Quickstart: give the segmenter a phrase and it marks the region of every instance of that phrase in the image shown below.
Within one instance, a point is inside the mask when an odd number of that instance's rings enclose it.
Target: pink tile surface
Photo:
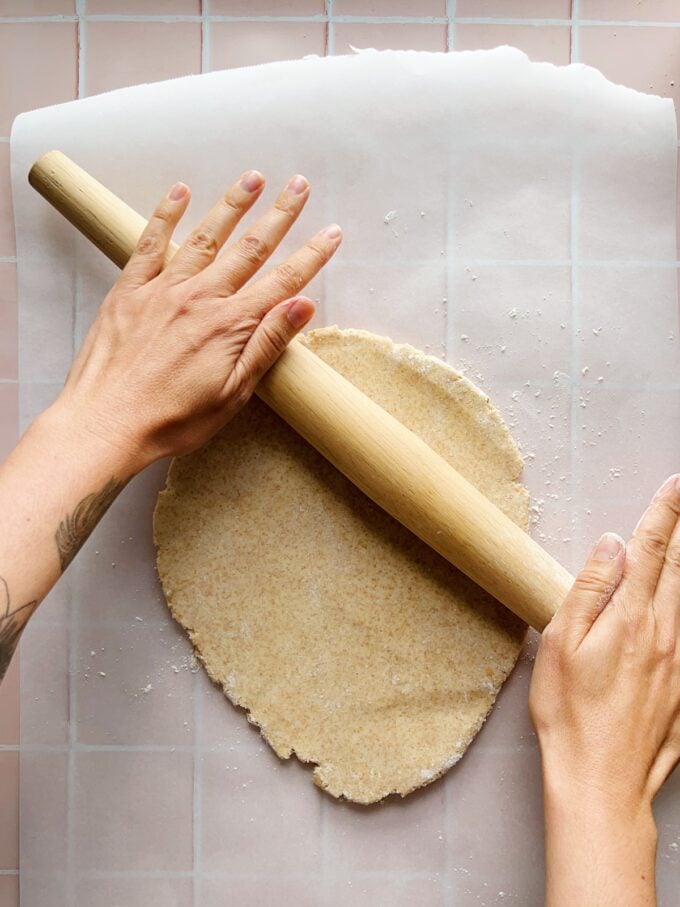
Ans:
[[[677,107],[680,102],[680,28],[665,28],[645,27],[637,28],[610,26],[587,26],[579,29],[580,61],[600,69],[610,80],[639,90],[673,98]]]
[[[20,729],[19,699],[20,655],[16,652],[0,686],[0,745],[15,745],[19,743]]]
[[[441,342],[444,327],[445,311],[446,282],[439,270],[424,264],[409,265],[354,264],[350,261],[333,267],[326,276],[326,313],[331,323],[339,322],[340,327],[354,327],[389,335],[396,342],[407,342],[420,348],[433,355],[442,357],[444,350]],[[333,300],[341,300],[343,317],[338,317]],[[422,317],[424,299],[428,306],[428,318]]]
[[[21,854],[22,885],[34,873],[39,871],[48,879],[52,886],[49,900],[26,899],[28,903],[61,903],[59,880],[63,883],[63,876],[67,861],[67,787],[68,757],[65,753],[51,752],[23,751],[21,759],[22,822],[20,832],[22,845]],[[34,883],[36,891],[46,887],[37,877]],[[40,854],[38,867],[32,861],[31,854]]]
[[[670,269],[658,269],[650,275],[649,269],[613,268],[582,268],[580,275],[580,308],[581,330],[579,338],[581,368],[588,370],[581,377],[581,384],[607,389],[610,384],[630,386],[633,382],[647,384],[680,384],[680,349],[676,292],[676,274]],[[631,374],[631,352],[638,346],[656,350],[655,358],[636,364],[635,375]],[[602,327],[602,312],[612,298],[617,300],[617,319]]]
[[[76,95],[77,61],[76,28],[75,23],[27,23],[9,24],[0,22],[0,134],[9,135],[12,121],[19,112],[73,99]]]
[[[552,26],[541,29],[534,26],[489,24],[470,24],[458,23],[455,28],[455,51],[487,49],[502,45],[510,45],[523,50],[534,62],[549,62],[559,65],[568,64],[570,56],[570,29],[566,27]]]
[[[251,879],[207,880],[202,885],[203,907],[218,907],[230,898],[242,905],[320,904],[325,893],[321,880],[292,877],[308,864],[301,841],[295,866],[277,862],[276,843],[282,835],[296,835],[297,822],[309,822],[331,841],[334,871],[339,853],[337,888],[356,906],[496,902],[484,879],[465,876],[472,855],[484,854],[490,877],[503,879],[504,903],[511,901],[526,839],[507,831],[540,823],[536,756],[530,745],[524,773],[508,772],[501,750],[522,747],[533,738],[525,707],[531,655],[527,655],[514,674],[466,760],[441,783],[406,801],[366,811],[330,803],[312,787],[308,771],[294,762],[280,763],[217,688],[194,676],[203,697],[203,744],[227,749],[204,757],[204,869],[251,872]],[[191,870],[192,759],[188,753],[88,753],[78,757],[78,843],[82,868]],[[82,623],[79,641],[85,660],[103,637],[108,660],[101,689],[77,677],[78,703],[90,718],[87,741],[119,740],[119,730],[108,722],[108,711],[130,705],[134,740],[149,726],[155,742],[181,742],[190,699],[183,692],[173,729],[155,726],[152,701],[183,644],[174,635],[145,662],[139,656],[142,635],[158,639],[166,613],[159,597],[153,630],[146,624],[131,644],[138,594],[130,575],[137,570],[136,552],[123,552],[128,501],[98,541],[120,552],[121,612],[105,614],[96,596],[98,571],[110,568],[111,559],[86,568],[86,585],[76,591]],[[648,429],[680,416],[676,394],[667,395],[666,406],[605,388],[587,387],[587,405],[578,426],[583,471],[594,502],[589,513],[579,512],[577,547],[585,547],[604,528],[629,529],[664,473],[676,468],[658,443],[650,461]],[[86,92],[91,93],[200,70],[200,24],[92,23],[87,24]],[[74,23],[0,24],[0,135],[7,135],[14,114],[76,95],[76,31]],[[554,465],[541,465],[528,481],[534,495],[557,487],[559,502],[546,500],[538,537],[563,563],[572,549],[562,541],[572,535],[569,497],[558,483],[567,451],[551,430],[569,417],[565,392],[543,389],[538,403],[533,388],[509,389],[496,400],[520,437],[544,433]],[[616,81],[665,94],[678,90],[679,29],[581,27],[581,60],[597,66]],[[28,816],[24,833],[38,838],[54,869],[49,879],[34,878],[28,865],[22,885],[27,905],[65,902],[66,835],[54,836],[47,830],[66,825],[66,759],[62,754],[26,752],[24,782],[40,792],[40,811]],[[324,52],[325,23],[216,23],[211,26],[212,67],[219,68]],[[633,276],[605,274],[582,276],[584,324],[591,325],[601,294],[617,294],[627,315],[615,329],[617,340],[609,368],[593,333],[583,338],[583,360],[592,366],[585,384],[596,382],[595,370],[626,372],[625,350],[634,340],[628,319],[638,306]],[[76,904],[91,907],[158,903],[188,907],[192,900],[190,879],[83,879],[76,892]],[[516,44],[536,60],[568,62],[569,28],[460,24],[456,25],[457,48]],[[39,698],[21,718],[26,741],[56,743],[66,738],[67,672],[41,677],[38,665],[21,668]],[[341,23],[334,26],[336,53],[349,52],[349,45],[443,50],[446,38],[445,26]],[[457,17],[569,18],[569,0],[457,0]],[[580,18],[680,20],[676,0],[580,0]],[[454,900],[436,884],[443,842],[418,839],[419,817],[445,815],[440,790],[447,790],[446,827],[463,839],[459,850],[446,856],[460,869]],[[213,15],[315,15],[324,13],[323,0],[210,0]],[[444,15],[444,0],[334,0],[337,15]],[[88,14],[197,14],[199,0],[87,0]],[[10,336],[13,329],[13,264],[0,264],[0,378],[14,377]],[[0,743],[18,741],[18,664],[16,657],[0,689]],[[422,878],[401,882],[372,877],[368,861],[378,835],[387,861],[407,851]],[[638,468],[627,484],[602,473],[588,474],[595,444],[598,458],[614,465],[621,437],[638,451]],[[0,256],[15,254],[8,188],[8,144],[0,144]],[[0,16],[73,14],[73,0],[0,0]],[[17,386],[0,383],[0,457],[13,445],[17,416]],[[65,645],[65,626],[56,619],[67,602],[42,607],[35,622],[42,646]],[[661,823],[660,873],[677,880],[680,829]],[[492,821],[479,816],[474,806],[481,796],[465,773],[472,757],[477,761],[472,777],[491,779],[498,810]],[[378,279],[350,267],[332,277],[332,293],[348,287],[366,293]],[[564,358],[561,334],[543,329],[536,318],[537,353]],[[218,786],[249,811],[253,828],[234,827],[226,798],[209,797]],[[650,366],[656,379],[677,372],[677,345],[670,344]],[[14,822],[3,842],[6,802],[0,790],[0,851],[17,852]],[[18,905],[17,877],[0,876],[1,907]],[[655,320],[671,319],[662,286],[649,304]],[[470,325],[460,333],[477,334],[474,287],[465,284]],[[105,759],[112,788],[95,787],[95,759]],[[660,813],[678,798],[680,773],[660,796]],[[145,811],[155,817],[151,839],[140,832]],[[486,359],[481,339],[472,359],[479,370]],[[141,560],[153,557],[147,538],[137,549]],[[358,865],[367,869],[359,885],[349,878]],[[143,681],[154,689],[127,702]],[[502,280],[485,288],[502,299]],[[493,304],[486,296],[480,318]],[[434,299],[441,288],[427,287]]]
[[[91,21],[86,25],[87,59],[85,88],[87,96],[138,83],[157,81],[200,72],[201,68],[201,27],[199,23],[129,22],[111,22]]]
[[[680,469],[678,453],[667,442],[667,424],[677,425],[680,421],[680,395],[677,390],[664,391],[607,389],[606,385],[583,389],[578,409],[575,445],[575,466],[579,476],[578,500],[587,501],[592,511],[605,510],[613,504],[626,504],[639,516],[662,481]],[[621,451],[626,450],[626,467],[622,468]]]
[[[539,259],[558,254],[560,259],[569,258],[570,198],[571,184],[569,163],[563,152],[559,153],[546,144],[537,163],[538,155],[530,166],[514,142],[509,141],[504,147],[480,145],[478,160],[489,160],[485,172],[494,172],[493,180],[479,178],[483,168],[469,158],[464,161],[459,170],[462,185],[466,186],[465,196],[455,198],[453,203],[456,254],[466,259]],[[543,185],[547,181],[554,191],[554,202],[548,223],[541,208]],[[528,189],[520,195],[509,199],[504,189],[509,172]],[[490,230],[489,223],[497,225]]]
[[[325,11],[325,5],[324,0],[211,0],[210,8],[212,15],[253,16],[274,16],[289,15],[300,16],[323,15]]]
[[[365,872],[398,870],[402,873],[413,874],[442,873],[446,857],[445,830],[445,798],[446,784],[435,783],[404,798],[390,797],[381,804],[365,807],[343,802],[335,802],[328,805],[326,820],[326,832],[327,852],[331,854],[335,874],[339,876]],[[381,842],[377,851],[375,841]],[[380,860],[376,866],[376,854]]]
[[[568,19],[571,15],[571,0],[457,0],[456,17],[529,18],[545,19],[559,18]]]
[[[408,16],[427,17],[432,16],[441,17],[446,15],[446,0],[335,0],[333,9],[335,15],[369,16]]]
[[[23,643],[30,649],[31,657],[24,660],[21,678],[23,694],[21,716],[21,740],[23,744],[65,745],[68,741],[69,698],[68,663],[68,632],[64,623],[46,622],[32,618],[24,632]],[[43,603],[40,609],[49,608],[49,604]]]
[[[393,23],[377,24],[355,23],[339,23],[334,26],[334,54],[351,54],[351,46],[359,49],[372,48],[380,50],[387,49],[405,49],[433,51],[444,51],[446,47],[446,27],[442,25],[418,24],[397,24]]]
[[[126,870],[163,871],[190,871],[192,867],[192,822],[193,760],[191,753],[181,752],[85,752],[76,754],[74,816],[75,867],[80,871],[122,871]]]
[[[159,16],[182,15],[200,15],[201,9],[201,0],[87,0],[87,15],[107,14],[118,15],[155,15]]]
[[[680,21],[680,11],[677,0],[580,0],[579,19],[592,19],[640,21],[661,21],[676,22]]]
[[[86,744],[125,745],[191,745],[193,741],[192,691],[194,676],[191,670],[191,647],[183,635],[173,635],[174,644],[165,642],[167,635],[156,626],[145,626],[144,622],[135,620],[126,626],[105,625],[89,625],[80,628],[76,645],[76,664],[75,692],[78,714],[79,741]],[[111,720],[116,715],[125,715],[124,723]],[[163,709],[158,708],[162,699]]]
[[[542,798],[539,754],[535,747],[526,748],[521,759],[509,759],[503,748],[483,749],[479,747],[470,752],[447,776],[446,793],[448,843],[447,860],[457,870],[454,874],[454,895],[450,903],[462,905],[484,903],[498,905],[518,903],[535,905],[544,904],[542,879],[543,845],[540,835],[532,836],[530,850],[523,829],[539,829],[542,824]],[[491,812],[478,809],[481,800],[495,805]],[[485,873],[468,871],[471,865],[485,865]]]
[[[161,878],[155,879],[143,878],[93,879],[89,878],[81,880],[76,889],[77,907],[133,907],[194,907],[192,879]],[[206,907],[205,900],[202,907]]]
[[[0,0],[0,17],[10,16],[17,17],[57,15],[75,15],[75,0]]]
[[[205,753],[202,758],[202,835],[201,844],[203,871],[255,876],[272,881],[280,877],[313,873],[319,857],[318,849],[309,847],[309,840],[316,840],[321,848],[321,800],[325,795],[313,785],[309,769],[304,767],[295,759],[280,761],[267,746],[260,752],[222,751]],[[218,789],[222,794],[217,798],[210,793]],[[243,820],[234,822],[235,810]],[[285,847],[279,845],[285,839]]]
[[[482,374],[491,387],[513,383],[518,390],[521,379],[536,381],[537,375],[543,384],[551,384],[556,369],[569,373],[571,349],[571,276],[569,267],[476,266],[472,264],[458,270],[455,276],[454,291],[455,308],[448,321],[452,332],[449,349],[458,365],[465,364]],[[518,293],[523,295],[523,304],[520,309],[511,300],[516,300]],[[528,339],[532,349],[531,360],[526,356]]]
[[[324,23],[266,22],[262,23],[244,22],[216,22],[211,25],[211,68],[215,70],[254,65],[279,60],[293,59],[310,54],[324,55],[326,28]]]
[[[0,263],[0,379],[16,379],[18,354],[17,343],[17,298],[16,265],[12,263]]]
[[[260,878],[240,879],[210,879],[203,882],[201,888],[201,907],[223,907],[227,904],[239,905],[239,907],[283,907],[283,905],[294,905],[294,907],[316,907],[323,902],[321,898],[322,884],[318,877],[311,876],[295,880],[276,878],[264,879]],[[353,907],[358,903],[352,898]]]
[[[0,143],[0,256],[14,256],[16,252],[10,179],[10,143]]]
[[[14,876],[0,876],[0,903],[5,907],[19,907],[19,875]]]
[[[0,461],[6,457],[16,443],[17,437],[18,415],[18,387],[15,383],[0,384]]]
[[[3,751],[0,755],[0,870],[10,870],[18,868],[19,864],[18,839],[19,805],[19,752]]]

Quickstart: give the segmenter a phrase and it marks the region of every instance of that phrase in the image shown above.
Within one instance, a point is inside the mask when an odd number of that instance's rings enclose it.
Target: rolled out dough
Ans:
[[[333,795],[368,804],[395,792],[403,796],[433,781],[458,761],[484,721],[521,648],[526,626],[369,500],[259,400],[255,399],[203,449],[173,462],[155,513],[158,570],[172,615],[185,627],[206,670],[233,703],[242,706],[278,755],[315,763],[314,781]],[[304,340],[311,349],[424,439],[524,529],[528,520],[528,495],[518,480],[523,463],[509,432],[486,396],[450,367],[411,348],[365,332],[332,328],[311,332]]]

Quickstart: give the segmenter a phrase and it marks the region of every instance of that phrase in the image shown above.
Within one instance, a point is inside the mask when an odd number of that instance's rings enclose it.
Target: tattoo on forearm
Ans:
[[[125,483],[111,478],[100,491],[86,496],[77,506],[72,514],[66,516],[59,525],[55,537],[59,555],[62,573],[67,568],[90,534],[122,489]]]
[[[11,605],[9,589],[6,580],[0,575],[0,681],[4,677],[25,625],[38,603],[36,600],[27,603],[10,613]]]

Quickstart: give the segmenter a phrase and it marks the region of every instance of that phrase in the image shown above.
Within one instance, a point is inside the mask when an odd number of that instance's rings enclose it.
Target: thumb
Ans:
[[[604,608],[608,603],[616,590],[622,577],[625,559],[625,543],[621,537],[613,533],[605,533],[593,548],[585,565],[578,575],[571,590],[552,622],[561,635],[568,637],[570,646],[575,649],[579,646]]]
[[[240,364],[249,387],[253,388],[265,373],[271,367],[294,337],[311,319],[315,312],[315,303],[306,297],[295,297],[276,305],[265,315],[249,339],[240,356]]]

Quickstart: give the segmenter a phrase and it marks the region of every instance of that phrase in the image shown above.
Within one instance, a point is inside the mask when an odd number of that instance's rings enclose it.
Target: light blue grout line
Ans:
[[[453,24],[471,24],[546,27],[571,27],[574,18],[465,17],[456,15]],[[333,15],[334,22],[352,24],[447,24],[449,17],[435,16],[385,16]],[[197,15],[90,14],[85,17],[86,21],[113,22],[185,22],[201,24],[204,17]],[[680,28],[680,19],[671,21],[637,20],[578,19],[578,27],[652,28],[673,29]],[[304,16],[285,15],[263,16],[210,15],[207,20],[214,22],[321,22],[328,20],[327,13]],[[80,18],[76,15],[47,15],[43,16],[0,16],[0,24],[63,23],[75,23]]]
[[[455,26],[456,0],[446,0],[447,26],[447,51],[450,52],[454,50],[455,44]]]
[[[82,98],[85,96],[86,76],[86,70],[85,63],[86,55],[85,51],[86,41],[86,24],[85,20],[86,10],[86,0],[76,0],[76,10],[78,18],[77,36],[78,42],[78,98]]]
[[[17,869],[0,869],[0,876],[19,876],[21,870]]]
[[[579,22],[580,0],[572,0],[571,7],[571,46],[570,63],[576,63],[580,61],[580,39]]]
[[[325,18],[327,21],[327,39],[326,56],[331,57],[335,52],[335,29],[334,27],[336,19],[334,15],[334,0],[325,0]]]
[[[202,859],[202,763],[201,755],[202,749],[202,700],[200,694],[201,673],[197,672],[194,676],[193,689],[194,744],[192,748],[193,756],[193,799],[192,808],[193,822],[192,837],[193,907],[200,907],[202,895],[201,885]]]
[[[210,71],[211,64],[210,43],[211,35],[209,19],[209,0],[202,0],[201,10],[202,14],[201,25],[201,33],[202,37],[201,46],[201,72],[206,73]]]

